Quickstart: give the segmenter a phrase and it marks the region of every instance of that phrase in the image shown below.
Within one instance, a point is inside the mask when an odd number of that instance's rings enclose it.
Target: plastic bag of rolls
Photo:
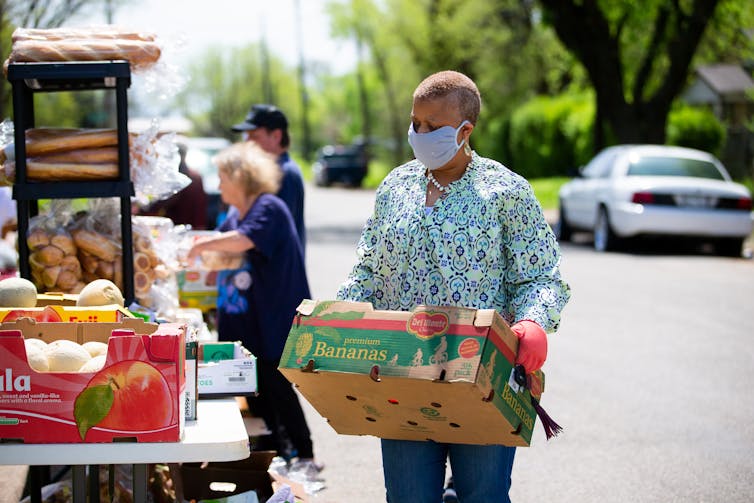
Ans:
[[[84,287],[83,273],[78,254],[78,249],[71,234],[67,230],[72,218],[69,202],[54,199],[50,204],[50,211],[44,214],[35,216],[30,220],[27,241],[29,252],[29,263],[32,278],[39,291],[51,291],[71,293],[76,293]]]

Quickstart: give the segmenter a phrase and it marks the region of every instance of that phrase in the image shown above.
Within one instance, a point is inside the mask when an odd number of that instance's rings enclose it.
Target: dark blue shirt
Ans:
[[[292,160],[287,152],[283,152],[278,159],[283,175],[280,189],[276,195],[286,203],[292,216],[301,245],[303,251],[305,251],[306,239],[304,220],[304,187],[303,178],[299,167],[294,160]]]
[[[277,361],[281,355],[298,306],[302,300],[310,296],[303,255],[294,224],[288,209],[281,199],[271,194],[261,194],[246,215],[241,219],[237,208],[231,207],[219,231],[235,230],[249,238],[256,245],[246,253],[246,261],[241,269],[221,272],[218,276],[218,339],[227,341],[240,340],[258,358]]]

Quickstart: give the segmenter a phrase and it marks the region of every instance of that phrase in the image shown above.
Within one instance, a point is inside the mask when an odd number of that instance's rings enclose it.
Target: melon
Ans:
[[[91,356],[85,348],[75,342],[67,340],[57,340],[48,344],[45,351],[48,361],[50,371],[65,372],[77,372],[87,362],[91,359]]]
[[[36,307],[37,299],[37,290],[35,284],[26,279],[18,277],[13,277],[0,280],[0,307],[19,307],[23,308]]]
[[[44,348],[38,345],[27,343],[38,339],[29,339],[25,345],[26,347],[27,360],[30,367],[34,370],[40,372],[44,372],[49,370],[49,363]]]
[[[82,345],[89,353],[93,357],[99,356],[107,353],[108,345],[104,343],[97,341],[88,341]]]
[[[79,368],[78,372],[97,372],[103,368],[105,363],[106,357],[105,353],[100,355],[95,356]]]
[[[77,306],[98,306],[116,304],[123,306],[125,300],[120,290],[112,281],[105,279],[98,279],[89,283],[81,289],[78,295]]]

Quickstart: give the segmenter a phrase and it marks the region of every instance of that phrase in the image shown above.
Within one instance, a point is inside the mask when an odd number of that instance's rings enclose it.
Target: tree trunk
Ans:
[[[714,13],[718,0],[694,0],[690,14],[686,15],[677,1],[662,8],[655,20],[651,41],[647,48],[630,97],[626,99],[623,65],[619,49],[621,32],[619,23],[617,28],[611,26],[596,0],[540,0],[546,10],[560,40],[584,65],[594,88],[596,99],[595,134],[595,151],[614,143],[664,143],[667,118],[673,101],[683,89],[692,59],[708,22]],[[651,96],[645,97],[649,71],[663,52],[671,63],[661,85]]]

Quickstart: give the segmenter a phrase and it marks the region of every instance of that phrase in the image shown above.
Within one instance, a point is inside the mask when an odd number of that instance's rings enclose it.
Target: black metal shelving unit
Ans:
[[[17,63],[8,64],[7,77],[12,87],[12,96],[14,115],[14,130],[16,177],[13,189],[13,198],[17,201],[19,270],[21,276],[30,280],[29,250],[26,238],[30,218],[38,213],[38,199],[60,199],[114,197],[120,198],[123,280],[123,292],[127,305],[134,301],[133,260],[133,244],[130,197],[134,195],[133,185],[130,179],[127,102],[127,90],[130,86],[130,64],[126,61],[96,61],[92,62]],[[27,180],[25,131],[34,127],[34,94],[40,92],[78,91],[101,89],[115,91],[116,101],[119,175],[116,180],[94,180],[83,182],[35,182]]]

